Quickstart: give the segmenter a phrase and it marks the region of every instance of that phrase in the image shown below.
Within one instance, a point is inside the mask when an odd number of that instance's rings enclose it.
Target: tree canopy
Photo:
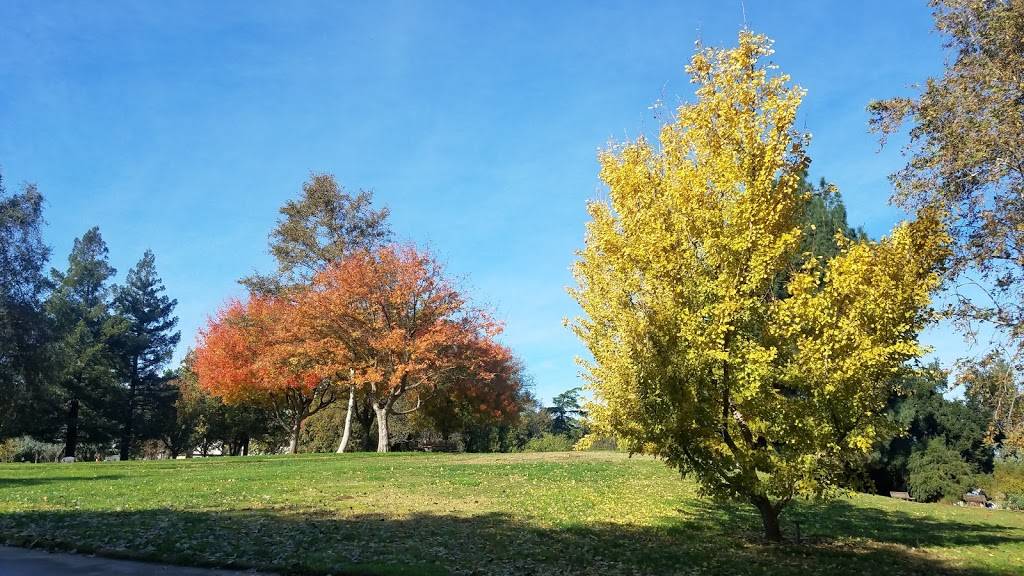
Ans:
[[[8,195],[0,175],[0,438],[30,432],[45,434],[47,428],[54,425],[51,415],[58,410],[53,404],[54,392],[50,384],[52,379],[50,348],[51,329],[41,304],[50,285],[44,271],[50,251],[42,240],[43,214],[43,198],[35,186],[28,185],[19,193]]]
[[[255,293],[275,293],[284,288],[307,285],[315,274],[352,253],[361,250],[372,250],[386,243],[392,235],[387,221],[389,214],[388,208],[374,209],[372,205],[372,193],[363,190],[352,196],[329,174],[313,174],[308,182],[303,184],[301,196],[284,204],[280,210],[281,217],[270,235],[269,249],[277,264],[277,270],[269,275],[254,274],[241,280],[242,284]]]
[[[937,210],[955,240],[952,264],[948,271],[957,301],[953,311],[969,331],[974,320],[992,323],[1001,329],[1015,348],[1024,345],[1024,145],[1024,9],[1024,3],[1004,0],[931,0],[936,27],[943,37],[949,54],[943,76],[921,83],[917,97],[900,97],[871,103],[871,126],[884,138],[906,124],[910,124],[907,165],[891,177],[896,189],[895,202],[910,210]]]
[[[924,213],[877,242],[836,236],[841,251],[828,261],[810,255],[798,269],[793,269],[803,238],[800,222],[811,196],[800,188],[809,160],[805,151],[809,136],[792,128],[803,92],[763,60],[773,52],[766,37],[742,31],[736,49],[698,49],[687,69],[696,88],[696,101],[679,107],[675,121],[662,127],[659,148],[642,138],[601,154],[601,177],[608,187],[608,200],[591,202],[585,245],[573,270],[579,286],[571,290],[585,313],[571,324],[594,358],[582,364],[596,403],[591,408],[595,430],[621,438],[631,450],[656,453],[684,471],[694,473],[707,493],[751,502],[761,512],[767,538],[779,539],[778,514],[796,495],[829,496],[844,465],[853,454],[866,454],[885,427],[884,411],[895,374],[905,362],[923,353],[916,337],[929,318],[930,295],[937,287],[948,240],[936,214]],[[787,277],[783,298],[774,288],[780,273]]]

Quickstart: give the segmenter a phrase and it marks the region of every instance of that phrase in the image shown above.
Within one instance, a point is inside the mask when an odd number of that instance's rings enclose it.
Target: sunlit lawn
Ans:
[[[0,541],[189,564],[264,568],[286,573],[423,574],[943,574],[1024,574],[1024,513],[901,502],[879,497],[855,496],[824,505],[799,504],[783,521],[789,536],[795,536],[794,521],[799,521],[803,542],[774,546],[760,543],[758,519],[748,507],[714,504],[697,496],[694,486],[657,461],[610,453],[487,455],[412,454],[221,458],[202,460],[0,466]]]

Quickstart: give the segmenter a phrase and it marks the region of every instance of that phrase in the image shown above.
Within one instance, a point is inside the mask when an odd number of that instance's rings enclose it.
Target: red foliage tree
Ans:
[[[335,401],[341,385],[360,392],[369,401],[378,423],[378,452],[389,450],[388,419],[390,415],[411,413],[437,392],[451,393],[461,407],[472,406],[469,411],[497,418],[515,417],[518,369],[509,350],[492,339],[502,330],[484,311],[469,306],[433,257],[410,246],[388,246],[373,252],[367,250],[348,255],[315,275],[310,285],[279,296],[254,296],[247,302],[231,302],[202,330],[194,368],[204,389],[230,403],[261,403],[269,406],[291,433],[290,452],[295,453],[304,420]]]
[[[449,443],[451,435],[456,432],[462,432],[467,449],[471,449],[471,431],[478,427],[510,425],[518,419],[524,390],[521,365],[508,348],[489,338],[481,338],[464,351],[464,367],[451,372],[441,391],[425,402],[422,409],[422,416],[439,431],[445,444]]]
[[[247,302],[231,302],[220,310],[201,333],[195,356],[194,369],[203,388],[230,404],[254,403],[269,406],[281,425],[288,429],[290,434],[289,453],[296,453],[303,424],[308,417],[334,402],[337,390],[335,374],[309,354],[308,338],[295,328],[303,326],[298,320],[301,310],[295,301],[281,298],[253,297]]]
[[[378,451],[384,452],[389,450],[388,416],[412,412],[419,408],[424,400],[444,386],[453,372],[460,371],[476,374],[482,381],[491,378],[487,370],[506,349],[495,344],[486,344],[500,332],[500,326],[483,311],[469,306],[464,298],[445,275],[442,267],[433,257],[410,246],[388,246],[373,253],[366,251],[348,256],[314,276],[311,288],[298,296],[301,330],[308,340],[307,354],[316,359],[324,373],[350,373],[353,382],[369,399],[375,413],[378,426]],[[399,410],[399,400],[408,408]]]

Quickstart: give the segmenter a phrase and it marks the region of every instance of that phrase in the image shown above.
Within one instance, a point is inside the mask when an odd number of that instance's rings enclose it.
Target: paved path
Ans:
[[[0,546],[0,576],[147,576],[151,575],[168,576],[253,576],[257,573],[183,567],[64,553],[51,553],[40,550]],[[269,576],[263,572],[262,576]]]

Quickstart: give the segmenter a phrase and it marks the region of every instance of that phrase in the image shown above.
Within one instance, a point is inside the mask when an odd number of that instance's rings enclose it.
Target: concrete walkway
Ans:
[[[246,572],[183,567],[64,553],[52,553],[41,550],[0,546],[0,576],[146,576],[150,575],[173,576],[254,576],[256,572]],[[265,572],[260,576],[268,576]]]

